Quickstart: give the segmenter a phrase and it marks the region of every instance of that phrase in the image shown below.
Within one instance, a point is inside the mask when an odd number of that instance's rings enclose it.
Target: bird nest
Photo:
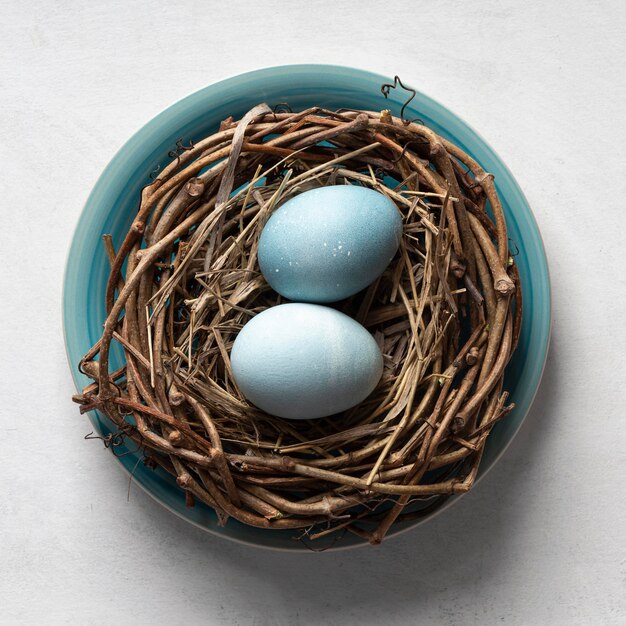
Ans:
[[[454,494],[468,492],[475,480],[485,445],[493,426],[510,411],[502,378],[519,336],[522,305],[518,272],[509,251],[506,224],[493,179],[473,158],[420,122],[392,116],[389,111],[327,110],[317,107],[298,112],[259,105],[237,122],[227,118],[216,133],[185,147],[180,141],[168,164],[142,192],[139,211],[116,252],[109,236],[103,237],[112,268],[106,291],[106,319],[101,339],[83,358],[79,367],[95,381],[75,397],[83,412],[98,408],[115,424],[117,441],[134,441],[153,468],[159,466],[174,476],[190,507],[201,501],[213,508],[221,525],[231,518],[262,529],[292,529],[294,536],[315,540],[341,529],[378,544],[395,522],[427,514]],[[360,293],[333,306],[360,322],[376,338],[384,356],[384,373],[375,391],[356,407],[329,418],[292,421],[268,415],[245,400],[233,378],[228,354],[238,333],[251,316],[284,301],[264,280],[257,263],[258,236],[269,216],[284,201],[309,188],[343,184],[363,185],[389,196],[402,214],[404,231],[399,251],[382,276]],[[112,372],[109,354],[113,341],[122,346],[124,366]]]

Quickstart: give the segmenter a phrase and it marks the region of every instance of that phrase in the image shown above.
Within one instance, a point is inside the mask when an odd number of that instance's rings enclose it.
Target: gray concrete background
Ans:
[[[241,624],[298,626],[312,624],[617,624],[626,622],[626,426],[624,296],[625,162],[626,12],[621,1],[554,2],[352,2],[177,2],[110,0],[99,3],[0,1],[0,225],[2,258],[0,310],[0,622],[10,624]],[[544,237],[551,266],[554,301],[554,333],[545,378],[530,416],[505,457],[472,493],[435,520],[376,549],[317,555],[275,554],[231,544],[185,525],[134,487],[127,502],[127,479],[97,444],[82,441],[89,427],[69,400],[73,390],[65,360],[60,320],[61,282],[67,246],[84,201],[106,163],[133,132],[171,102],[218,79],[261,66],[310,61],[354,65],[403,78],[452,109],[480,131],[510,167],[530,201]]]

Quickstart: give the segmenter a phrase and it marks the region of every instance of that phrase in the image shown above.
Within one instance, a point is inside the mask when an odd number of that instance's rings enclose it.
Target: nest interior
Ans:
[[[510,411],[502,376],[519,337],[522,312],[521,290],[516,266],[509,252],[506,225],[493,177],[468,155],[423,124],[392,116],[389,111],[326,110],[316,107],[299,112],[277,111],[260,104],[239,120],[226,119],[214,134],[178,149],[167,167],[143,191],[135,221],[116,251],[109,236],[103,237],[112,267],[106,293],[107,316],[101,338],[79,365],[94,381],[75,397],[83,412],[98,408],[118,427],[118,438],[135,441],[151,464],[172,473],[191,507],[199,500],[214,508],[222,525],[230,518],[266,529],[293,529],[294,535],[312,540],[343,530],[378,544],[395,522],[428,513],[452,495],[468,491],[475,480],[484,446],[494,425]],[[233,379],[228,356],[236,334],[252,316],[282,301],[260,274],[256,255],[260,230],[277,205],[314,186],[359,184],[387,194],[402,213],[404,234],[399,251],[383,275],[364,291],[335,305],[371,331],[384,355],[384,374],[376,390],[358,406],[334,417],[293,422],[268,415],[246,402]],[[114,341],[124,349],[125,366],[111,372],[110,349]]]

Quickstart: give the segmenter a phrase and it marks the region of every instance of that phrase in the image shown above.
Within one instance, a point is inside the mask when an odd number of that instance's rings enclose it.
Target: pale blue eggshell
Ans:
[[[381,377],[383,368],[382,354],[375,340],[363,326],[345,314],[325,306],[303,303],[289,303],[269,308],[254,317],[245,325],[237,336],[231,351],[231,367],[236,382],[243,395],[253,404],[270,414],[284,418],[305,419],[329,416],[354,406],[363,400],[373,391]]]
[[[290,300],[306,302],[334,302],[352,295],[368,286],[383,272],[396,253],[402,234],[402,218],[396,206],[387,196],[368,188],[354,185],[337,185],[306,191],[290,199],[276,210],[263,229],[259,241],[258,258],[261,271],[272,288]]]

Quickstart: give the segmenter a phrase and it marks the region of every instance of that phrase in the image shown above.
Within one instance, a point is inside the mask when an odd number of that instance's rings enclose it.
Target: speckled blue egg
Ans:
[[[354,406],[363,400],[373,391],[381,377],[383,368],[382,354],[375,340],[365,328],[347,315],[328,307],[305,303],[289,303],[269,308],[252,318],[242,329],[235,339],[230,356],[233,375],[240,390],[250,402],[270,414],[289,419],[308,419],[329,416]]]
[[[396,253],[402,234],[402,218],[396,206],[387,196],[368,188],[354,185],[337,185],[306,191],[290,199],[276,210],[263,229],[259,241],[258,258],[261,271],[271,287],[286,298],[296,301],[325,303],[337,301],[352,295],[368,286],[383,272]]]

